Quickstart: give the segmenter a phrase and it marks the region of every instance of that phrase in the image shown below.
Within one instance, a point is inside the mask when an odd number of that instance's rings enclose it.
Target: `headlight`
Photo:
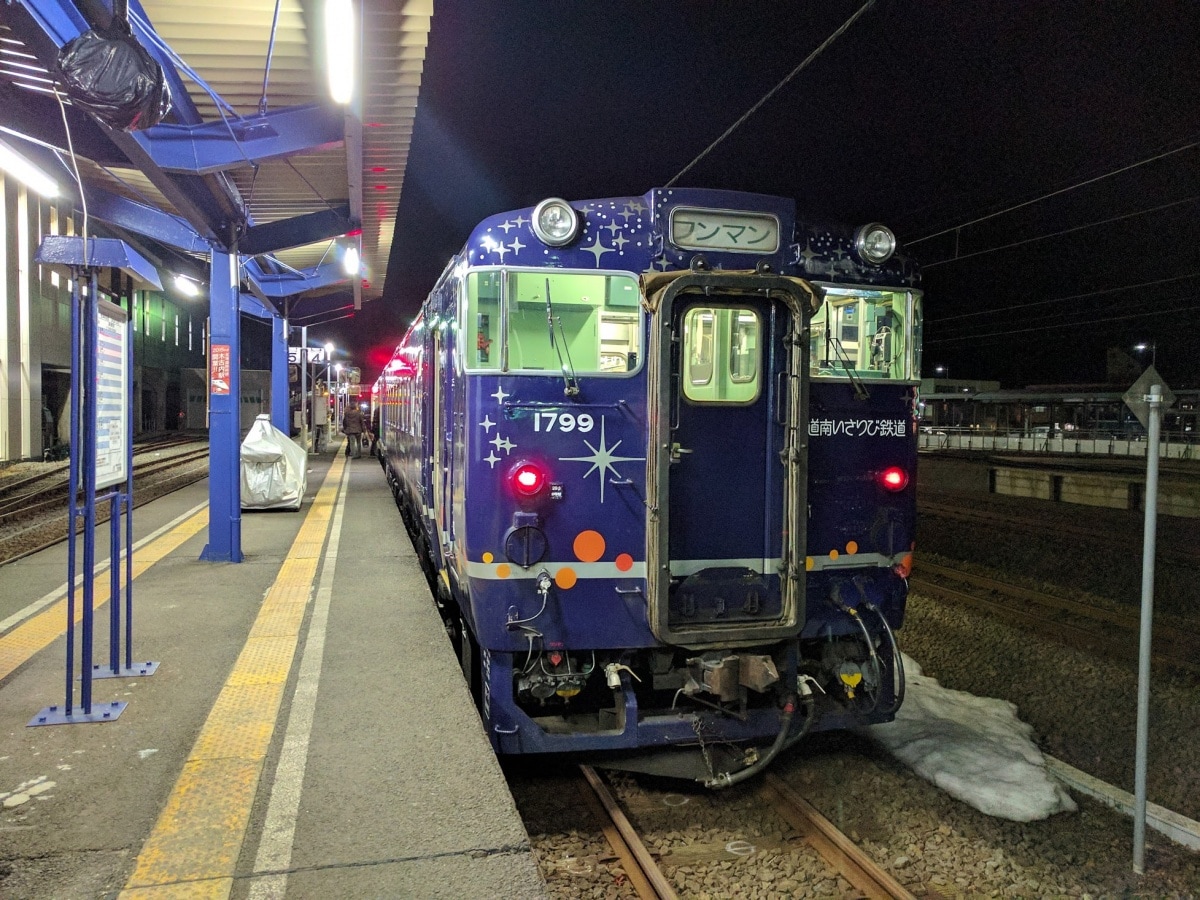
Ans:
[[[536,236],[545,244],[555,247],[565,246],[573,241],[578,234],[580,226],[579,217],[575,210],[564,200],[557,198],[548,198],[537,205],[534,211],[532,224]]]
[[[872,265],[881,265],[891,257],[896,248],[896,239],[894,233],[887,227],[877,223],[873,223],[860,227],[855,234],[854,243],[855,253],[862,262]]]

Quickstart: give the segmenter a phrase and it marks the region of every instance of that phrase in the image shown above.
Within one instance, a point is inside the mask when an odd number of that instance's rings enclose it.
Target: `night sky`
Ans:
[[[682,185],[776,193],[795,197],[801,219],[887,223],[925,268],[925,376],[943,365],[953,378],[998,379],[1006,386],[1104,382],[1111,348],[1144,365],[1151,355],[1131,349],[1139,341],[1154,342],[1157,367],[1172,388],[1200,384],[1200,2],[1181,2],[877,0],[854,24],[678,182]],[[556,195],[575,200],[643,193],[672,179],[860,9],[862,0],[807,2],[551,2],[547,0],[437,0],[384,296],[350,319],[313,330],[349,348],[372,381],[444,266],[480,218]]]

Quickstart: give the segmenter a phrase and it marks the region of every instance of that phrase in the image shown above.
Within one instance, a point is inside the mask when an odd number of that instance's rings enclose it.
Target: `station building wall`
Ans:
[[[82,235],[82,215],[48,201],[0,173],[0,364],[0,462],[43,458],[48,450],[70,443],[71,283],[65,270],[36,264],[33,260],[44,235]],[[190,416],[185,370],[206,370],[208,306],[206,298],[184,299],[166,291],[142,290],[120,271],[104,270],[99,275],[99,290],[106,299],[131,312],[134,373],[133,418],[135,434],[197,427]],[[243,315],[242,367],[270,369],[270,329]],[[261,390],[262,374],[243,376],[243,420],[251,408],[269,410],[269,372],[265,379],[268,390]],[[107,236],[102,223],[89,221],[88,235]],[[166,285],[167,267],[159,269]],[[139,248],[155,264],[161,262]]]

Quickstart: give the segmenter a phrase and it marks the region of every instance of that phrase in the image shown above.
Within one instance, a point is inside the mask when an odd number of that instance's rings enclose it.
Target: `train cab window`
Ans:
[[[642,324],[639,287],[635,278],[628,274],[576,272],[553,269],[527,270],[498,270],[471,271],[466,280],[466,310],[468,333],[475,334],[475,346],[469,348],[467,369],[534,373],[569,371],[576,375],[623,375],[638,369],[641,360]]]
[[[920,335],[920,296],[916,292],[822,285],[823,303],[811,321],[810,373],[814,377],[856,377],[866,379],[916,380],[920,361],[915,357]]]
[[[469,336],[466,357],[466,369],[499,369],[501,360],[499,336],[501,319],[500,304],[500,294],[502,275],[499,271],[484,271],[471,274],[466,281],[467,305],[467,323],[463,333],[474,336],[474,347],[470,346]]]
[[[701,403],[751,403],[758,397],[760,380],[759,349],[761,345],[761,322],[755,310],[744,308],[718,308],[696,307],[685,312],[682,357],[684,368],[682,383],[683,394],[688,400]]]

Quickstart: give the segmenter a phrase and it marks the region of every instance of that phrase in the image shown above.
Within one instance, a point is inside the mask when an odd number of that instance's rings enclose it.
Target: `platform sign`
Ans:
[[[326,352],[324,347],[288,347],[288,359],[289,363],[297,365],[301,362],[301,357],[306,357],[309,364],[324,364],[328,362],[326,358]]]
[[[128,477],[127,462],[130,436],[128,407],[129,387],[127,378],[129,346],[127,312],[114,304],[102,300],[98,303],[96,394],[96,487],[101,488],[124,483]]]
[[[231,393],[231,346],[227,344],[219,344],[213,343],[210,349],[210,395],[217,396],[225,396]]]

